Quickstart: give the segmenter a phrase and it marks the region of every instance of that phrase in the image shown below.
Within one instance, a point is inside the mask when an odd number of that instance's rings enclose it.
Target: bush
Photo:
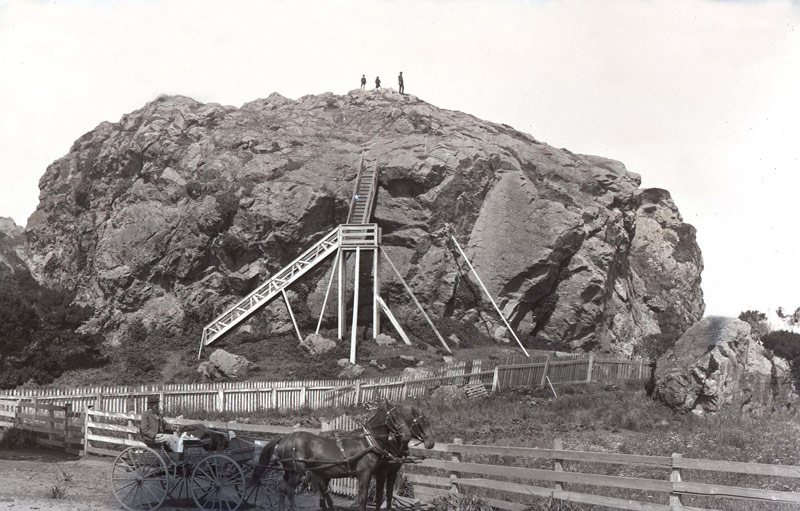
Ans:
[[[765,335],[760,339],[764,346],[778,356],[787,360],[790,364],[792,372],[792,377],[796,384],[800,384],[800,334],[795,333],[783,330],[779,330]]]
[[[16,449],[14,450],[29,448],[36,446],[35,436],[33,432],[16,427],[12,427],[3,431],[2,436],[0,436],[0,449]]]

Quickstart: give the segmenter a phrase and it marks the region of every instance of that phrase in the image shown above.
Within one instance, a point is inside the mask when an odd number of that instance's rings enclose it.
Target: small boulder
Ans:
[[[317,355],[326,353],[336,348],[337,345],[335,341],[326,338],[318,334],[309,334],[300,344],[300,346],[307,350],[312,355]]]
[[[376,338],[376,343],[380,346],[390,346],[395,345],[397,341],[392,337],[388,335],[384,334],[379,334]]]
[[[460,340],[455,334],[451,334],[448,338],[448,341],[454,345],[454,346],[459,347],[460,345]]]
[[[427,378],[433,376],[433,374],[430,370],[422,368],[416,367],[406,367],[403,371],[401,375],[401,380],[411,380]]]
[[[349,364],[338,374],[338,378],[345,379],[356,379],[360,377],[364,372],[364,368],[358,364],[351,364],[353,365]]]
[[[227,377],[234,378],[243,377],[249,372],[259,367],[245,358],[244,356],[232,354],[222,349],[218,349],[213,352],[209,358],[209,363],[213,362],[220,373]]]
[[[511,339],[508,339],[508,329],[504,326],[497,326],[494,330],[492,335],[493,339],[497,342],[504,343],[509,343]]]
[[[346,367],[350,365],[351,365],[349,359],[347,358],[342,358],[337,361],[337,365],[340,367]]]
[[[219,368],[215,362],[211,361],[204,361],[199,364],[197,368],[197,372],[200,373],[204,381],[211,381],[218,380],[224,378],[224,375],[220,372]]]

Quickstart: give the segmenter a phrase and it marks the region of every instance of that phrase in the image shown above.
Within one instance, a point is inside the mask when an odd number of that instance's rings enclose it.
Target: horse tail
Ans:
[[[268,467],[272,464],[273,453],[277,445],[282,439],[282,437],[277,437],[263,447],[259,456],[257,464],[255,466],[252,477],[252,481],[257,481]]]

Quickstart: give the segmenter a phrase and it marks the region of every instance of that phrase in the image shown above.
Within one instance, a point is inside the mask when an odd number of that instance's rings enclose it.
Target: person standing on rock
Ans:
[[[159,396],[148,396],[147,401],[147,410],[142,413],[140,425],[140,432],[143,438],[150,442],[162,444],[166,444],[172,452],[178,452],[179,446],[179,437],[171,430],[167,428],[159,407],[160,401]]]
[[[378,75],[375,80],[375,88],[378,89],[381,87],[381,81]]]
[[[402,94],[404,94],[404,84],[403,75],[402,71],[401,71],[398,76],[399,92]]]
[[[360,82],[361,86],[361,90],[364,90],[367,80],[365,76],[363,74]]]

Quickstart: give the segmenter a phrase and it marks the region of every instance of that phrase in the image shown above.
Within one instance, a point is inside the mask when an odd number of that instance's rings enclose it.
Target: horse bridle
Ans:
[[[415,433],[415,428],[422,428],[423,433],[427,430],[421,425],[428,423],[427,419],[424,414],[420,413],[419,415],[414,418],[409,426],[409,428],[413,437],[420,441],[425,442],[429,435],[421,433]]]

